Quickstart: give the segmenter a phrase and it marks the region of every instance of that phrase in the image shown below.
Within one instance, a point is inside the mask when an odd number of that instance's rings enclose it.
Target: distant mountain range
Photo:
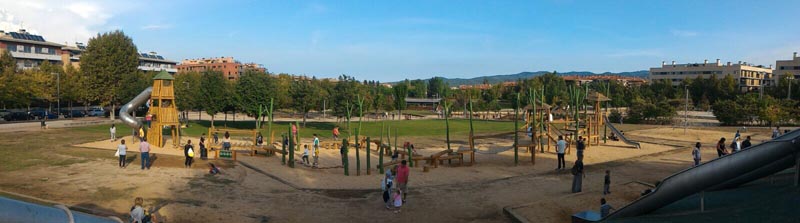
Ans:
[[[453,87],[461,85],[465,85],[482,84],[485,80],[492,84],[500,83],[508,81],[515,81],[519,79],[527,79],[548,73],[550,71],[539,71],[535,72],[523,72],[515,74],[484,76],[472,78],[444,78],[446,83]],[[625,72],[615,73],[609,72],[601,73],[597,73],[582,71],[558,72],[558,75],[563,76],[580,76],[603,75],[614,75],[635,77],[646,78],[648,74],[648,70],[639,70],[641,71]]]

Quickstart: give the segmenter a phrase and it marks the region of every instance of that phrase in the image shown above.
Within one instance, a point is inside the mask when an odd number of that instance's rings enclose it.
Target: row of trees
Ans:
[[[397,111],[400,115],[406,108],[405,97],[426,98],[444,98],[452,101],[453,107],[466,109],[470,101],[475,110],[491,111],[528,105],[528,100],[515,101],[517,92],[524,99],[533,91],[543,95],[545,103],[566,108],[569,100],[568,88],[573,85],[554,72],[528,79],[520,79],[513,85],[497,84],[485,89],[451,89],[441,76],[425,80],[404,80],[389,87],[377,81],[358,81],[353,77],[341,74],[336,81],[283,74],[269,74],[248,69],[237,81],[229,81],[219,72],[185,73],[177,74],[175,84],[179,110],[203,110],[210,115],[225,112],[238,112],[263,119],[265,107],[273,100],[275,109],[300,113],[305,121],[311,111],[331,111],[334,116],[345,117],[357,98],[364,98],[363,110],[372,112]],[[80,69],[68,65],[63,67],[45,62],[35,69],[21,71],[17,69],[15,60],[7,52],[0,57],[0,101],[3,107],[29,107],[36,102],[52,102],[59,98],[67,103],[93,104],[114,107],[126,102],[152,83],[155,72],[138,71],[138,51],[131,38],[119,30],[98,35],[89,40],[86,51],[82,55]],[[693,110],[714,110],[722,122],[729,124],[753,123],[759,120],[766,124],[790,120],[798,109],[797,100],[778,100],[790,96],[795,99],[800,98],[800,89],[790,93],[788,85],[797,85],[798,81],[783,76],[776,85],[758,93],[745,94],[740,91],[734,78],[729,75],[719,79],[715,76],[708,78],[685,79],[679,87],[673,87],[669,81],[657,81],[641,86],[625,86],[617,81],[590,83],[587,87],[592,91],[602,92],[612,99],[607,105],[613,107],[630,107],[626,116],[630,122],[660,123],[668,121],[685,103],[690,103]],[[689,89],[688,102],[683,89]],[[753,102],[753,94],[762,99]],[[60,95],[55,89],[60,85]]]

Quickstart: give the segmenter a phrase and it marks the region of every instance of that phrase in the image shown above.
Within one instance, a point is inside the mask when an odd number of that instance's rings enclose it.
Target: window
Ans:
[[[16,45],[16,51],[19,52],[24,52],[25,50],[25,46],[21,45]]]
[[[29,60],[25,60],[24,63],[24,67],[32,67],[34,66],[33,62]]]
[[[47,48],[42,47],[41,49],[41,53],[45,54],[49,54],[49,49]]]

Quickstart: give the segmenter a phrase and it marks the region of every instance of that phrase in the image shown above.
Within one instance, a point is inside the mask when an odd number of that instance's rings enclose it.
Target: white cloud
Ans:
[[[682,37],[693,37],[698,35],[699,34],[695,31],[687,30],[681,30],[673,29],[669,31],[673,36]]]
[[[24,1],[4,1],[0,13],[0,29],[7,31],[16,31],[23,27],[31,33],[43,36],[47,41],[61,43],[86,42],[98,33],[110,30],[108,23],[115,15],[134,8],[130,2],[95,0],[72,1],[66,0],[26,0]]]
[[[168,29],[172,27],[172,25],[168,24],[149,24],[151,25],[146,25],[142,27],[141,28],[141,29],[146,30],[161,30]]]

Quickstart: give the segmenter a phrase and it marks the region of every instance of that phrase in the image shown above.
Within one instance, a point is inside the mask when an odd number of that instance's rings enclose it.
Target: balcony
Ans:
[[[49,54],[30,53],[24,52],[18,52],[12,51],[10,52],[12,56],[12,57],[17,58],[41,60],[60,61],[61,61],[61,55]]]

